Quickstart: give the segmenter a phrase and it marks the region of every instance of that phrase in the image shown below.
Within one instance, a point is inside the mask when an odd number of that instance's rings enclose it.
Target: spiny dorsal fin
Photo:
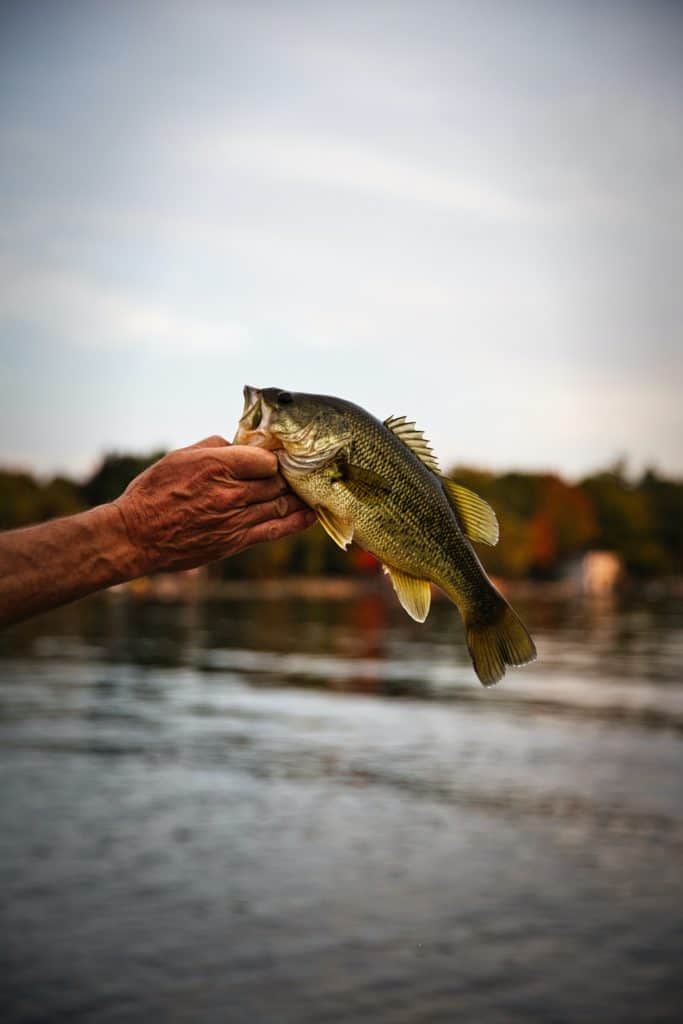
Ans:
[[[497,544],[499,537],[499,528],[496,514],[489,504],[475,493],[449,479],[441,477],[441,481],[446,495],[456,512],[466,534],[471,540],[493,546]]]
[[[318,506],[315,510],[321,524],[327,533],[331,538],[342,550],[346,550],[353,538],[353,528],[352,524],[340,518],[330,511]]]
[[[440,471],[437,459],[433,453],[430,442],[424,436],[423,432],[417,429],[414,421],[408,421],[405,416],[390,416],[383,423],[410,448],[413,452],[429,469],[438,474]]]
[[[429,581],[408,575],[392,567],[384,565],[383,570],[390,576],[394,589],[403,608],[415,621],[424,622],[430,610],[431,598],[431,590]]]

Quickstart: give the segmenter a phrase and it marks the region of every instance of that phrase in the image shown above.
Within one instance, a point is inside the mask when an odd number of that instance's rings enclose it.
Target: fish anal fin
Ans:
[[[424,436],[423,432],[417,429],[414,421],[408,421],[405,416],[390,416],[384,421],[384,425],[390,430],[432,471],[439,474],[440,470],[436,457],[433,453],[430,443]]]
[[[429,581],[406,574],[396,568],[384,565],[384,571],[390,576],[393,587],[404,610],[417,622],[424,622],[429,613],[431,601],[431,589]]]
[[[442,477],[441,481],[447,497],[455,511],[466,535],[472,540],[493,546],[497,544],[499,537],[499,528],[496,514],[489,504],[475,493],[449,479]]]
[[[318,506],[315,510],[321,524],[330,537],[342,550],[346,550],[353,539],[353,527],[351,523],[344,520],[329,510]]]

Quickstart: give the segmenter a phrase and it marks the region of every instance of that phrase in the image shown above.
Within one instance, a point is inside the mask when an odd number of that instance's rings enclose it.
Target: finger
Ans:
[[[274,500],[250,505],[245,515],[248,519],[250,526],[274,520],[283,519],[293,513],[307,508],[295,494],[282,494]]]
[[[310,509],[304,509],[292,513],[278,520],[271,520],[251,527],[247,532],[244,546],[248,546],[265,541],[274,541],[307,528],[316,521],[316,514]]]
[[[242,481],[239,485],[239,504],[245,506],[252,505],[274,499],[289,491],[288,485],[282,476],[278,472],[276,475],[268,478]],[[226,502],[234,503],[235,499],[230,488],[226,488]]]
[[[226,469],[233,478],[244,480],[271,477],[278,473],[278,461],[272,451],[253,446],[231,445],[223,448],[217,447],[210,454],[224,463]]]
[[[187,446],[183,450],[190,450],[202,448],[209,448],[230,447],[229,443],[226,439],[219,435],[211,435],[211,436]]]

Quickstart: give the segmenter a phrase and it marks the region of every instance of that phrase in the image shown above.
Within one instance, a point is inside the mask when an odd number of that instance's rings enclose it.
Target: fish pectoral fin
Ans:
[[[390,576],[393,587],[403,608],[415,621],[424,622],[429,613],[431,601],[431,589],[429,581],[408,575],[395,568],[384,565],[384,571]]]
[[[351,523],[336,515],[328,509],[317,506],[315,510],[321,524],[327,533],[336,544],[344,551],[349,546],[353,539],[353,527]]]
[[[487,502],[472,491],[442,476],[441,481],[447,497],[456,513],[464,531],[470,540],[495,546],[499,538],[499,527],[495,512]]]
[[[373,470],[350,463],[343,459],[339,459],[335,466],[335,477],[333,482],[340,486],[344,486],[354,497],[369,505],[377,504],[384,499],[391,489],[391,484],[382,476]]]
[[[345,481],[348,483],[353,483],[378,490],[388,493],[391,489],[391,484],[380,474],[372,470],[358,466],[352,463],[346,463]]]

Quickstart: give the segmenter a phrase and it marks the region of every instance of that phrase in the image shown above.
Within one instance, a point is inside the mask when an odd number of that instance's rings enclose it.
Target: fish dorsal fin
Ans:
[[[384,571],[390,576],[394,589],[403,608],[415,621],[424,622],[429,613],[431,601],[431,590],[429,582],[406,574],[395,568],[384,565]]]
[[[410,448],[413,452],[429,469],[438,474],[440,471],[437,459],[433,453],[430,442],[424,436],[423,432],[417,429],[414,421],[408,421],[405,416],[390,416],[384,421],[384,425],[390,429],[394,434]]]
[[[319,520],[325,530],[331,538],[342,550],[346,550],[353,539],[353,528],[352,524],[344,520],[329,510],[318,506],[315,510]]]
[[[499,537],[499,528],[496,514],[489,504],[475,493],[449,479],[442,477],[441,481],[447,497],[457,514],[459,520],[466,534],[471,540],[493,546],[497,544]]]

